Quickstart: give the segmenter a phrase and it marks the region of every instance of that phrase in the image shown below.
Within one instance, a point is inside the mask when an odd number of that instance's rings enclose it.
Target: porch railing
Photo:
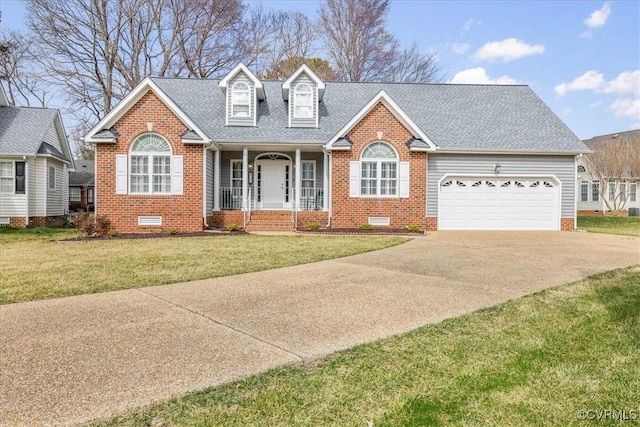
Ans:
[[[253,198],[252,190],[250,186],[247,199],[243,198],[242,187],[220,187],[220,210],[242,210],[244,205],[249,210],[255,209],[256,202]],[[322,188],[310,187],[301,188],[299,206],[295,206],[295,189],[291,188],[291,201],[292,211],[318,211],[323,209],[324,197],[324,193]]]
[[[244,220],[243,229],[247,230],[246,229],[246,227],[251,218],[252,196],[252,190],[249,186],[247,196],[244,202],[245,208],[243,216],[244,216]]]
[[[243,206],[242,187],[220,187],[220,208],[223,210],[241,210]]]
[[[322,188],[309,187],[305,187],[301,189],[300,200],[300,211],[307,211],[322,210],[324,202],[324,193]]]

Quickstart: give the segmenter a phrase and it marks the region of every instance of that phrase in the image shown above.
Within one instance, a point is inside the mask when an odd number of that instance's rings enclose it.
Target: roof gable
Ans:
[[[302,64],[290,77],[283,82],[282,87],[282,95],[284,100],[289,101],[289,93],[292,83],[295,82],[302,73],[306,74],[311,80],[315,82],[318,93],[318,102],[322,101],[326,85],[306,64]]]
[[[159,88],[152,78],[147,77],[135,88],[119,103],[95,126],[85,135],[84,141],[94,143],[115,142],[118,136],[117,131],[112,129],[113,125],[141,99],[146,94],[150,91],[156,95],[183,123],[187,127],[195,132],[200,138],[200,142],[206,143],[211,140],[192,120],[166,93]],[[188,142],[195,142],[192,138]]]
[[[264,88],[262,83],[255,74],[250,71],[243,63],[240,63],[229,72],[224,78],[220,80],[218,84],[226,95],[229,83],[237,74],[242,73],[246,75],[253,83],[256,91],[256,95],[259,100],[265,100],[265,93]]]
[[[328,149],[332,149],[334,143],[341,138],[344,138],[368,113],[372,111],[374,107],[380,103],[386,107],[402,125],[414,135],[418,136],[422,141],[428,145],[430,151],[434,151],[437,147],[429,138],[414,122],[396,103],[384,90],[382,90],[374,97],[333,136],[325,146]]]
[[[0,81],[0,106],[7,106],[9,105],[8,100],[2,84]]]

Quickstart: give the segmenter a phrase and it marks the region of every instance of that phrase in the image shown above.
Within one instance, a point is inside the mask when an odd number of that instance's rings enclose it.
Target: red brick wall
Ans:
[[[202,212],[203,200],[203,147],[199,145],[187,145],[182,143],[180,136],[187,128],[166,106],[157,96],[150,91],[141,98],[114,126],[120,135],[115,144],[96,144],[97,163],[95,195],[98,215],[106,215],[111,220],[112,228],[121,232],[158,232],[173,228],[186,232],[199,231],[203,229],[203,216]],[[184,182],[183,195],[115,195],[116,154],[129,154],[130,145],[136,137],[147,132],[147,122],[154,123],[153,132],[162,135],[171,145],[173,155],[182,155],[184,159]],[[138,227],[138,216],[151,216],[162,215],[162,227]]]
[[[319,223],[321,228],[326,228],[328,221],[328,212],[320,211],[302,211],[297,213],[297,225],[298,229],[305,229],[312,223]]]
[[[426,202],[426,178],[427,154],[423,152],[411,152],[406,144],[412,135],[393,115],[383,104],[379,104],[355,126],[348,135],[353,144],[350,151],[332,151],[332,228],[354,228],[368,222],[368,217],[389,217],[391,228],[399,228],[409,225],[425,226]],[[381,140],[390,144],[396,149],[400,161],[408,161],[410,165],[410,198],[391,198],[349,197],[349,177],[350,161],[359,161],[362,151],[369,143],[378,140],[377,132],[383,132]]]
[[[212,215],[207,217],[207,223],[210,227],[215,228],[226,228],[232,224],[236,224],[242,227],[244,220],[244,213],[241,211],[237,211],[216,211],[212,212]]]
[[[561,218],[561,231],[570,231],[574,230],[574,219],[572,218]]]

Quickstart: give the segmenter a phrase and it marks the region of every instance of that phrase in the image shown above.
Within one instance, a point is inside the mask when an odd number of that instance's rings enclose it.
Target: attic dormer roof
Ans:
[[[262,83],[255,74],[250,71],[243,63],[240,63],[232,70],[222,79],[218,83],[223,92],[226,93],[229,82],[238,74],[242,72],[253,82],[256,90],[256,95],[259,100],[265,100],[265,93],[264,88]]]
[[[305,73],[309,78],[313,80],[317,87],[318,91],[318,101],[322,101],[323,96],[325,88],[325,84],[306,64],[302,64],[290,77],[283,82],[282,87],[282,94],[284,100],[288,100],[291,83],[295,81],[302,73]]]

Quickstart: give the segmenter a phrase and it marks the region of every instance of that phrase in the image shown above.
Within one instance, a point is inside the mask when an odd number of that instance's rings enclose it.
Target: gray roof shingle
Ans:
[[[88,186],[94,185],[95,177],[95,164],[93,160],[74,160],[76,170],[69,173],[69,186]]]
[[[0,108],[0,154],[27,155],[34,155],[47,148],[42,148],[47,130],[53,125],[57,115],[57,111],[52,109],[42,108],[5,106]],[[54,148],[55,152],[48,152],[45,154],[51,154],[66,160],[68,160],[63,154],[53,147],[50,148]]]
[[[319,128],[287,128],[287,103],[282,100],[281,81],[263,81],[267,99],[259,103],[257,127],[239,127],[225,126],[225,97],[216,80],[153,78],[153,82],[204,132],[215,141],[271,143],[277,142],[306,143],[326,143],[375,97],[383,89],[440,150],[561,152],[575,153],[589,151],[582,142],[549,108],[528,86],[429,84],[356,83],[327,82],[323,100],[319,105]]]

